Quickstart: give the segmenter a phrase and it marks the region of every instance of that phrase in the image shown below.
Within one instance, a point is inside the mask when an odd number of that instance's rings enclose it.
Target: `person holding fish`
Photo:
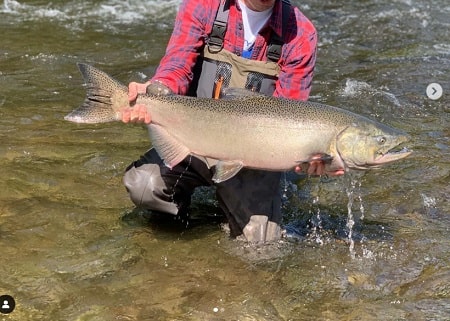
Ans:
[[[164,95],[176,94],[223,99],[221,94],[225,88],[243,88],[249,91],[297,100],[308,100],[316,58],[317,33],[314,26],[299,9],[293,6],[286,0],[183,0],[179,9],[172,34],[165,55],[151,80],[145,83],[129,83],[129,100],[132,104],[139,94]],[[192,154],[172,168],[167,167],[156,151],[151,149],[126,169],[124,183],[135,206],[173,215],[187,221],[192,193],[197,186],[215,185],[218,204],[227,217],[231,237],[241,237],[250,242],[274,241],[282,237],[281,218],[280,173],[244,168],[240,168],[238,164],[232,163],[224,170],[235,176],[222,182],[213,181],[217,160],[197,157]],[[145,106],[137,104],[122,110],[122,122],[140,122],[151,125],[152,117]],[[311,175],[341,175],[344,170],[326,173],[321,154],[311,158],[307,172]],[[292,170],[302,171],[300,165]]]

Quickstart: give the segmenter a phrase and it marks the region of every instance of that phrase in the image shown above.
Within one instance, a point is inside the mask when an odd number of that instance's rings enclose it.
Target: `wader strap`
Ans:
[[[229,12],[229,0],[221,0],[221,1],[213,26],[212,31],[207,41],[207,44],[210,48],[211,52],[216,52],[220,51],[223,47],[224,40],[225,34],[227,27]]]
[[[282,32],[281,36],[273,32],[270,39],[267,52],[267,59],[271,61],[277,62],[281,56],[282,47],[284,43],[282,37],[285,32],[287,24],[289,19],[290,9],[290,0],[282,0]]]

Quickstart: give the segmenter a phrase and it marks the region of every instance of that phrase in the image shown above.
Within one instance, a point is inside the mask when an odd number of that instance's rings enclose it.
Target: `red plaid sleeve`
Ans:
[[[157,80],[162,82],[171,89],[174,93],[185,94],[193,77],[193,69],[207,36],[210,32],[219,4],[219,0],[184,0],[180,5],[172,34],[166,49],[166,52],[160,63],[152,80]]]
[[[317,35],[316,30],[312,23],[297,9],[295,9],[296,23],[296,27],[291,27],[287,28],[287,34],[284,38],[285,42],[282,49],[282,56],[279,62],[281,70],[274,95],[287,98],[303,100],[307,100],[309,96],[316,59],[317,43]]]

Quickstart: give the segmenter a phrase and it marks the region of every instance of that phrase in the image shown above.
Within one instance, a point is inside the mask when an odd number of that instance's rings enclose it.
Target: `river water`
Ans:
[[[144,127],[120,124],[80,125],[65,122],[62,117],[83,102],[85,92],[76,62],[93,64],[125,83],[151,75],[163,54],[180,1],[97,0],[25,1],[4,0],[0,5],[0,235],[0,293],[15,297],[16,308],[11,314],[0,316],[1,320],[412,320],[450,320],[450,203],[449,103],[450,81],[450,5],[447,0],[345,1],[294,1],[316,25],[320,38],[317,65],[311,100],[346,108],[408,132],[413,137],[407,146],[415,151],[411,157],[378,170],[334,179],[287,180],[284,189],[285,225],[291,237],[275,244],[252,246],[229,238],[220,226],[221,218],[210,190],[197,193],[193,207],[194,220],[186,231],[151,219],[144,213],[134,210],[121,181],[124,168],[151,145]],[[431,83],[440,83],[445,94],[438,100],[426,98],[426,86]]]

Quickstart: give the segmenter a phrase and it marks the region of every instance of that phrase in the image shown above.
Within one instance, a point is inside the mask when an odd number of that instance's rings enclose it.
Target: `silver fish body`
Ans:
[[[408,140],[408,136],[398,130],[343,109],[322,104],[271,97],[258,94],[239,89],[228,89],[222,99],[198,98],[176,95],[159,96],[153,95],[139,95],[135,104],[146,104],[152,119],[149,129],[150,137],[153,145],[168,167],[173,167],[190,154],[209,159],[211,164],[216,167],[215,181],[220,182],[231,178],[243,167],[277,171],[291,170],[297,165],[309,162],[314,156],[321,155],[328,170],[369,169],[407,157],[411,152],[405,149],[398,152],[389,152],[394,148]],[[65,117],[66,120],[81,123],[95,123],[119,120],[120,110],[129,104],[127,96],[127,88],[103,72],[88,65],[78,64],[87,84],[88,92],[84,104]]]

